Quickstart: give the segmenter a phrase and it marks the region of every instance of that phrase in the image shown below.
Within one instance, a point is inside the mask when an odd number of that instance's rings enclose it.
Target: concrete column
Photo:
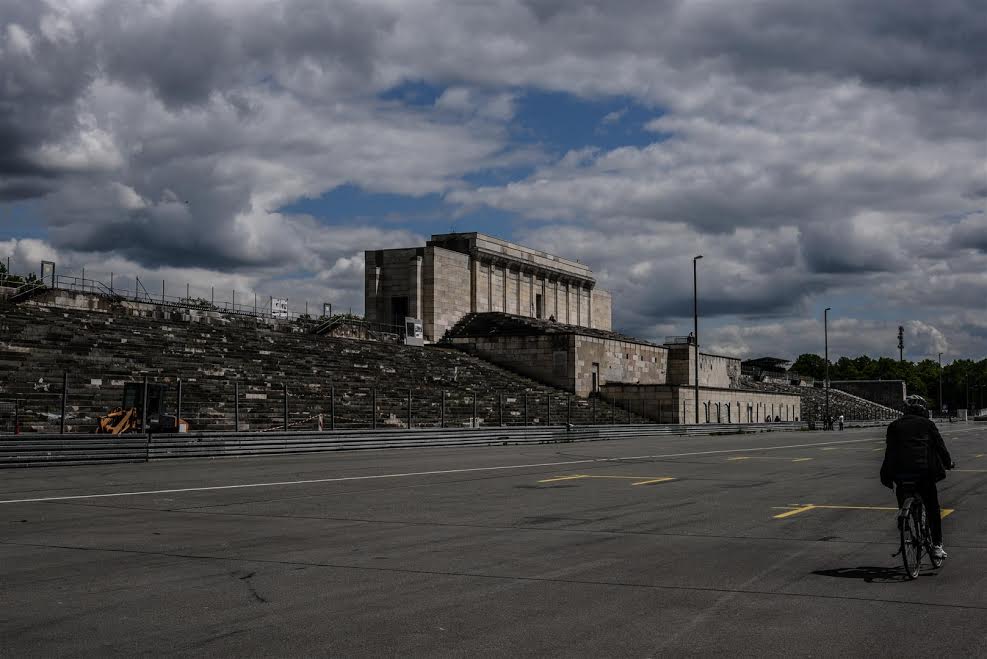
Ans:
[[[521,290],[523,277],[523,273],[520,269],[517,273],[517,283],[515,295],[516,301],[515,305],[516,313],[519,315],[525,315],[521,307]]]
[[[413,318],[423,319],[423,303],[422,272],[423,258],[417,255],[410,264],[409,309],[409,313]],[[405,319],[397,319],[402,325]]]
[[[575,290],[576,294],[576,325],[583,326],[582,317],[582,285],[578,283]]]
[[[505,264],[502,268],[502,299],[502,308],[505,313],[509,312],[508,311],[508,268]]]
[[[478,311],[478,294],[479,296],[478,285],[479,262],[471,257],[470,260],[470,310],[474,313]]]
[[[586,326],[590,328],[594,327],[593,326],[592,306],[592,295],[593,289],[589,288],[587,291],[587,322]]]
[[[493,263],[487,263],[487,311],[493,311]]]
[[[528,309],[528,316],[532,317],[536,317],[536,309],[535,276],[533,272],[529,274],[528,288],[529,286],[528,302],[529,300]]]

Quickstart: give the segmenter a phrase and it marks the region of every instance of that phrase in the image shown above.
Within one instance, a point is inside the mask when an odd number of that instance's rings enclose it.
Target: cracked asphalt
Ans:
[[[0,657],[101,656],[646,656],[982,656],[987,655],[987,424],[941,425],[958,467],[940,486],[948,560],[942,570],[925,569],[917,581],[905,581],[898,557],[893,494],[878,483],[884,429],[618,440],[582,444],[337,453],[1,471],[0,481]]]

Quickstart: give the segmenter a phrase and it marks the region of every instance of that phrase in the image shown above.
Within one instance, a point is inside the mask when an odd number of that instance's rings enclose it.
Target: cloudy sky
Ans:
[[[685,333],[691,328],[691,257],[699,253],[703,343],[714,350],[746,357],[822,351],[821,309],[831,306],[830,349],[836,355],[895,355],[897,326],[906,327],[907,356],[986,357],[987,349],[987,20],[979,0],[897,0],[804,2],[700,0],[334,1],[37,0],[0,3],[0,258],[11,257],[13,270],[36,269],[41,258],[57,260],[59,271],[168,281],[170,286],[286,296],[297,309],[305,300],[362,310],[363,249],[418,245],[431,233],[479,230],[589,263],[615,297],[614,328],[646,338]]]

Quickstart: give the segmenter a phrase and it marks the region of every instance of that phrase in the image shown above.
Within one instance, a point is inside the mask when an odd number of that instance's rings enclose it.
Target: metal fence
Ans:
[[[576,425],[677,424],[678,412],[673,402],[636,401],[618,405],[596,396],[587,399],[554,390],[499,390],[474,388],[379,386],[358,387],[306,380],[293,384],[289,378],[279,382],[197,377],[149,377],[147,384],[166,384],[161,411],[187,420],[191,430],[233,432],[252,431],[273,432],[345,429],[522,427]],[[0,399],[0,434],[95,432],[100,418],[113,409],[122,407],[124,387],[132,378],[84,377],[77,373],[66,373],[38,379],[12,396]]]

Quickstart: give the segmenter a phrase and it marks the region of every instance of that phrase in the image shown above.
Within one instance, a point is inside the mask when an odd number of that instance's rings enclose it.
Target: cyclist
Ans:
[[[913,395],[906,397],[904,415],[890,424],[887,429],[885,455],[880,474],[881,483],[890,488],[899,485],[896,492],[899,508],[903,503],[906,492],[900,487],[903,481],[915,481],[917,493],[921,496],[926,509],[934,546],[933,553],[938,559],[947,557],[943,545],[941,515],[936,483],[946,477],[946,470],[955,467],[943,439],[934,422],[930,421],[928,408],[923,397]]]

